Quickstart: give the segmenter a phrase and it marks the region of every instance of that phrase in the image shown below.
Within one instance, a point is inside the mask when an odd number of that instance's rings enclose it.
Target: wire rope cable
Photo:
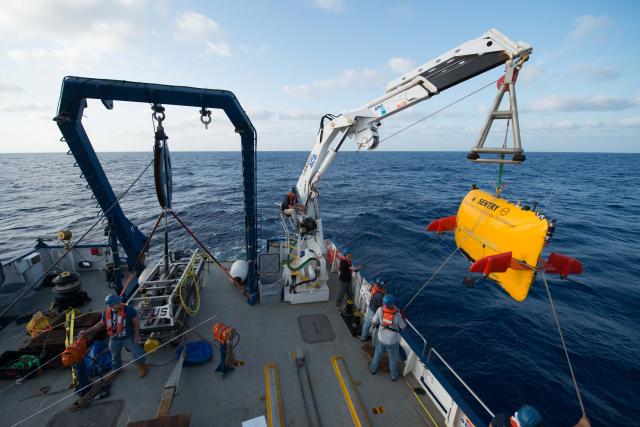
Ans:
[[[499,79],[497,79],[479,88],[456,100],[435,111],[420,119],[399,130],[388,136],[380,140],[380,143],[392,138],[399,134],[420,123],[432,117],[456,104],[466,99],[487,88],[497,83]]]
[[[540,270],[542,274],[543,280],[552,311],[554,319],[559,335],[561,342],[567,361],[569,369],[579,404],[583,417],[585,417],[586,413],[580,390],[578,385],[570,358],[568,352],[559,320],[555,306],[550,291],[544,270]]]

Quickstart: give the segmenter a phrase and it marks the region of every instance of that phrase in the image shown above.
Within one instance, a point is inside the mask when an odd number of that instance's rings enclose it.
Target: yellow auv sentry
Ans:
[[[518,301],[523,301],[527,296],[532,283],[535,278],[535,269],[542,252],[549,225],[547,220],[530,210],[525,210],[508,201],[478,189],[474,189],[467,194],[460,205],[456,218],[455,239],[457,245],[463,253],[474,261],[491,255],[512,252],[513,261],[512,266],[519,266],[523,268],[509,268],[503,273],[490,273],[488,277],[496,282],[512,297]]]

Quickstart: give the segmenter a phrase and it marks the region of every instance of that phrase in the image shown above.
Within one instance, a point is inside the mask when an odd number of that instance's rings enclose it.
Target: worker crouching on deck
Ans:
[[[110,381],[114,378],[122,365],[121,353],[123,347],[126,347],[132,354],[138,367],[139,378],[143,378],[147,374],[148,366],[146,363],[145,352],[139,343],[140,339],[140,320],[135,309],[123,303],[120,297],[116,294],[111,294],[106,297],[105,301],[106,309],[103,311],[101,321],[85,331],[80,331],[79,336],[81,337],[92,332],[96,332],[102,328],[106,328],[110,338],[109,343],[109,348],[112,354],[112,372],[109,377]]]
[[[392,381],[396,381],[399,375],[398,368],[400,331],[407,326],[399,310],[395,305],[395,299],[393,295],[388,294],[383,297],[382,303],[382,307],[378,308],[373,318],[372,322],[374,330],[373,334],[377,333],[377,339],[374,356],[369,368],[373,375],[377,372],[378,365],[383,355],[383,351],[387,351],[389,362],[389,368]]]

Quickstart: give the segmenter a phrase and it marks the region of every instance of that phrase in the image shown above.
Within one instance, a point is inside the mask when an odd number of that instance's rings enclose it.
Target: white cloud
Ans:
[[[7,51],[7,55],[11,60],[15,62],[20,63],[24,62],[27,57],[27,55],[23,50],[19,49],[11,49]]]
[[[622,127],[640,127],[640,116],[633,116],[635,117],[630,117],[622,118],[617,120],[617,124]]]
[[[518,81],[523,82],[532,82],[540,80],[546,73],[543,67],[537,64],[526,64],[521,70],[518,75]]]
[[[176,38],[191,41],[202,41],[208,39],[211,35],[220,31],[219,25],[212,19],[204,15],[192,11],[188,11],[178,16],[175,20],[175,30],[174,34]]]
[[[338,77],[332,79],[320,80],[314,81],[308,84],[292,85],[284,85],[282,88],[284,92],[291,96],[297,97],[310,95],[312,93],[320,91],[334,91],[341,88],[358,89],[381,85],[388,79],[381,71],[368,68],[360,70],[349,69],[342,71]]]
[[[613,22],[608,16],[604,15],[595,16],[593,15],[584,15],[576,18],[573,29],[569,34],[569,38],[573,40],[580,40],[588,37],[602,30],[612,26]]]
[[[631,108],[637,105],[633,102],[625,99],[602,95],[582,96],[558,95],[547,95],[534,101],[531,105],[530,110],[535,111],[565,111],[569,112],[582,111],[616,111]]]
[[[319,120],[322,115],[321,113],[302,110],[291,110],[278,112],[267,110],[249,109],[248,112],[250,118],[255,121],[279,120],[300,121],[312,120],[314,121]]]
[[[206,41],[207,48],[210,52],[223,57],[228,57],[232,56],[232,52],[231,47],[227,43],[223,42],[216,42]]]
[[[573,71],[572,75],[582,78],[589,81],[600,82],[615,80],[620,76],[621,72],[620,67],[614,66],[601,66],[601,65],[585,63],[586,64],[575,64],[571,67]]]
[[[114,22],[95,22],[91,25],[91,29],[81,37],[61,43],[56,43],[56,46],[44,48],[34,48],[25,56],[31,59],[49,61],[57,61],[62,64],[68,66],[75,66],[87,62],[96,62],[102,60],[108,55],[124,50],[129,44],[134,32],[133,26],[131,23],[123,21],[116,21]]]
[[[9,93],[24,92],[24,88],[21,87],[17,85],[10,83],[4,79],[0,79],[0,94],[3,93]]]
[[[395,57],[388,61],[388,65],[394,72],[403,74],[409,71],[415,67],[415,62],[408,58],[399,57]]]
[[[47,105],[36,104],[31,102],[26,102],[20,101],[18,102],[4,102],[0,103],[0,111],[7,112],[40,112],[47,111],[51,112],[51,119],[55,111],[55,107]]]
[[[345,5],[343,0],[310,0],[313,7],[333,12],[340,12],[345,9]]]

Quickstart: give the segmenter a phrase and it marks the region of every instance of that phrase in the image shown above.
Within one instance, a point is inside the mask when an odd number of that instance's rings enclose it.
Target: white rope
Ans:
[[[572,365],[567,349],[564,339],[560,324],[555,307],[546,278],[544,270],[541,270],[543,280],[549,300],[554,318],[559,334],[563,349],[565,354],[576,393],[583,417],[587,416],[586,414],[579,387],[577,383]]]
[[[119,368],[111,371],[83,387],[45,407],[27,417],[20,420],[11,426],[17,426],[51,408],[73,396],[77,393],[84,390],[93,385],[101,381],[108,376],[121,370],[134,363],[141,358],[145,357],[149,353],[145,353],[141,356],[130,361]],[[160,345],[155,351],[178,339],[197,328],[217,317],[217,315],[213,315],[193,327]]]

